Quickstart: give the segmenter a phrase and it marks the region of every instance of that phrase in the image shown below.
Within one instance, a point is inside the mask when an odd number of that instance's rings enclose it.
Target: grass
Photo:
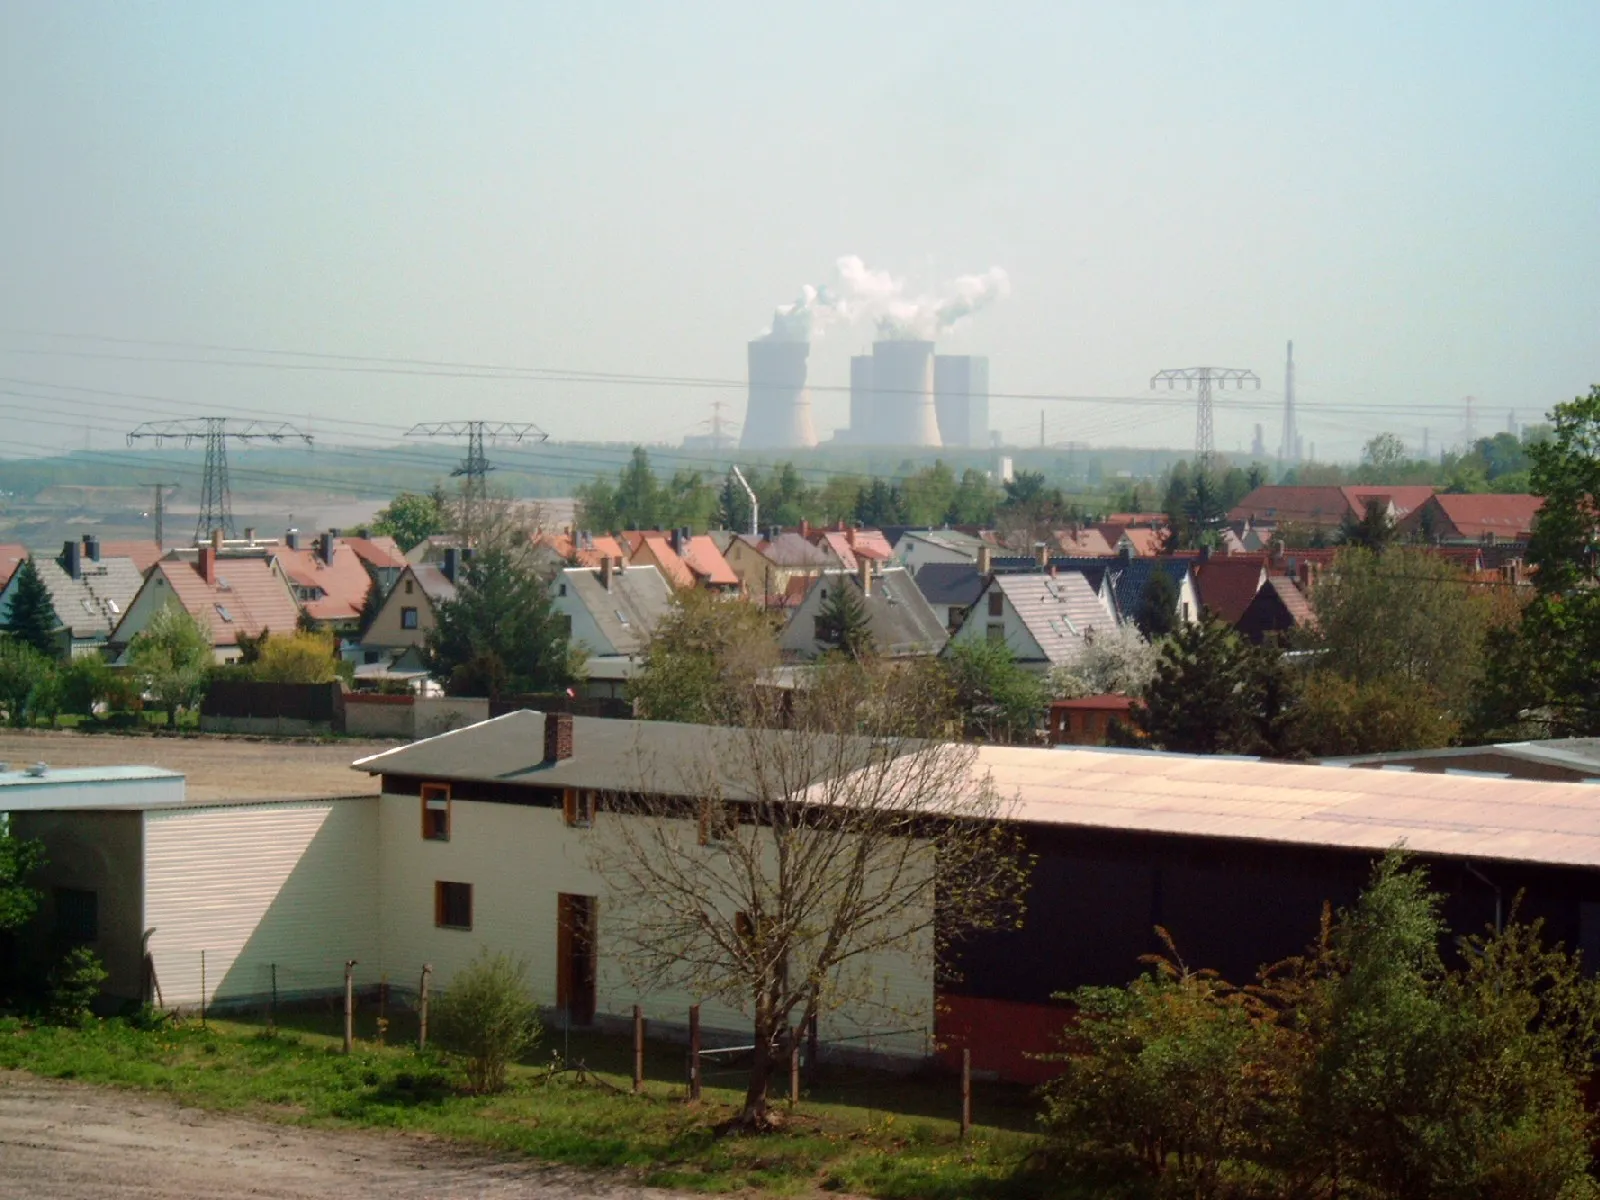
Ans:
[[[716,1128],[735,1113],[743,1092],[734,1079],[710,1079],[699,1105],[685,1102],[682,1046],[649,1043],[644,1095],[631,1096],[631,1046],[626,1040],[555,1030],[513,1075],[508,1092],[480,1098],[462,1093],[459,1073],[448,1058],[392,1042],[410,1032],[391,1025],[389,1046],[359,1039],[351,1056],[342,1054],[336,1015],[287,1016],[276,1031],[251,1022],[191,1020],[144,1030],[122,1020],[98,1021],[79,1029],[36,1027],[14,1019],[0,1020],[0,1066],[56,1078],[158,1091],[190,1105],[296,1123],[370,1128],[449,1138],[501,1152],[616,1173],[640,1183],[710,1193],[739,1191],[792,1196],[839,1190],[880,1197],[943,1200],[1070,1197],[1090,1194],[1067,1181],[1029,1169],[1038,1139],[1028,1130],[1031,1108],[1021,1090],[975,1086],[975,1115],[984,1121],[964,1143],[957,1134],[955,1081],[945,1078],[892,1079],[870,1072],[833,1071],[800,1104],[781,1131],[759,1136],[720,1136]],[[585,1073],[551,1069],[563,1047]]]

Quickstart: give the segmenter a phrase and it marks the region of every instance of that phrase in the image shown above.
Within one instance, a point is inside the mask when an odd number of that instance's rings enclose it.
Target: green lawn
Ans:
[[[631,1096],[631,1047],[626,1040],[551,1030],[501,1096],[471,1097],[457,1091],[458,1075],[448,1060],[394,1042],[411,1034],[399,1019],[388,1028],[389,1046],[359,1038],[353,1055],[340,1052],[337,1015],[285,1017],[276,1033],[251,1022],[213,1020],[142,1030],[121,1021],[96,1022],[83,1029],[56,1029],[0,1019],[0,1066],[52,1077],[164,1092],[188,1104],[300,1123],[372,1127],[442,1136],[553,1162],[613,1171],[653,1185],[709,1192],[749,1189],[772,1195],[803,1195],[825,1189],[907,1198],[1068,1197],[1091,1193],[1029,1167],[1038,1139],[1030,1132],[1032,1107],[1025,1090],[975,1084],[973,1137],[958,1138],[956,1081],[939,1076],[897,1079],[866,1071],[831,1070],[801,1102],[781,1132],[760,1136],[718,1136],[717,1127],[734,1113],[742,1093],[735,1078],[710,1079],[700,1105],[686,1103],[683,1047],[652,1041],[647,1048],[645,1093]],[[550,1063],[564,1049],[587,1073],[552,1071]],[[377,1023],[369,1009],[360,1032],[374,1037]]]

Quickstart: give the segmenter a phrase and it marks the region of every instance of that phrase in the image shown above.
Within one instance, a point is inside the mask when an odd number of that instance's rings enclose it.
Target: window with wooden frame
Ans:
[[[437,927],[470,931],[472,927],[473,905],[473,884],[461,882],[435,881],[435,922]]]
[[[732,806],[720,801],[704,798],[700,803],[698,840],[700,845],[711,845],[722,841],[733,833],[737,825],[738,817]]]
[[[563,811],[566,826],[574,828],[591,828],[597,808],[597,793],[590,789],[566,788],[563,793]]]
[[[991,590],[988,599],[988,614],[992,617],[999,617],[1004,615],[1004,595],[998,590]]]
[[[421,810],[421,831],[423,840],[449,841],[451,829],[451,796],[450,785],[442,783],[425,783],[420,786]]]

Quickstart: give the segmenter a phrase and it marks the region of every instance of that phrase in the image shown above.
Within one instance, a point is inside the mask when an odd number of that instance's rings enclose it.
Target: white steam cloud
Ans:
[[[761,335],[761,341],[808,341],[821,336],[828,325],[838,322],[849,324],[864,319],[874,321],[880,338],[891,340],[933,340],[1010,293],[1009,275],[998,265],[979,275],[964,275],[943,284],[934,295],[907,295],[906,282],[881,269],[869,268],[859,256],[848,255],[836,260],[834,281],[819,286],[805,285],[795,303],[776,309],[770,328]]]

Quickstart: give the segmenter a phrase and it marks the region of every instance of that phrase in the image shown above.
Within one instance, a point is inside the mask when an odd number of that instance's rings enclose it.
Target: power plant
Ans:
[[[806,387],[806,362],[810,348],[809,341],[776,340],[769,337],[748,342],[748,403],[740,444],[745,449],[802,448],[814,447],[817,443],[812,421],[810,400]]]

